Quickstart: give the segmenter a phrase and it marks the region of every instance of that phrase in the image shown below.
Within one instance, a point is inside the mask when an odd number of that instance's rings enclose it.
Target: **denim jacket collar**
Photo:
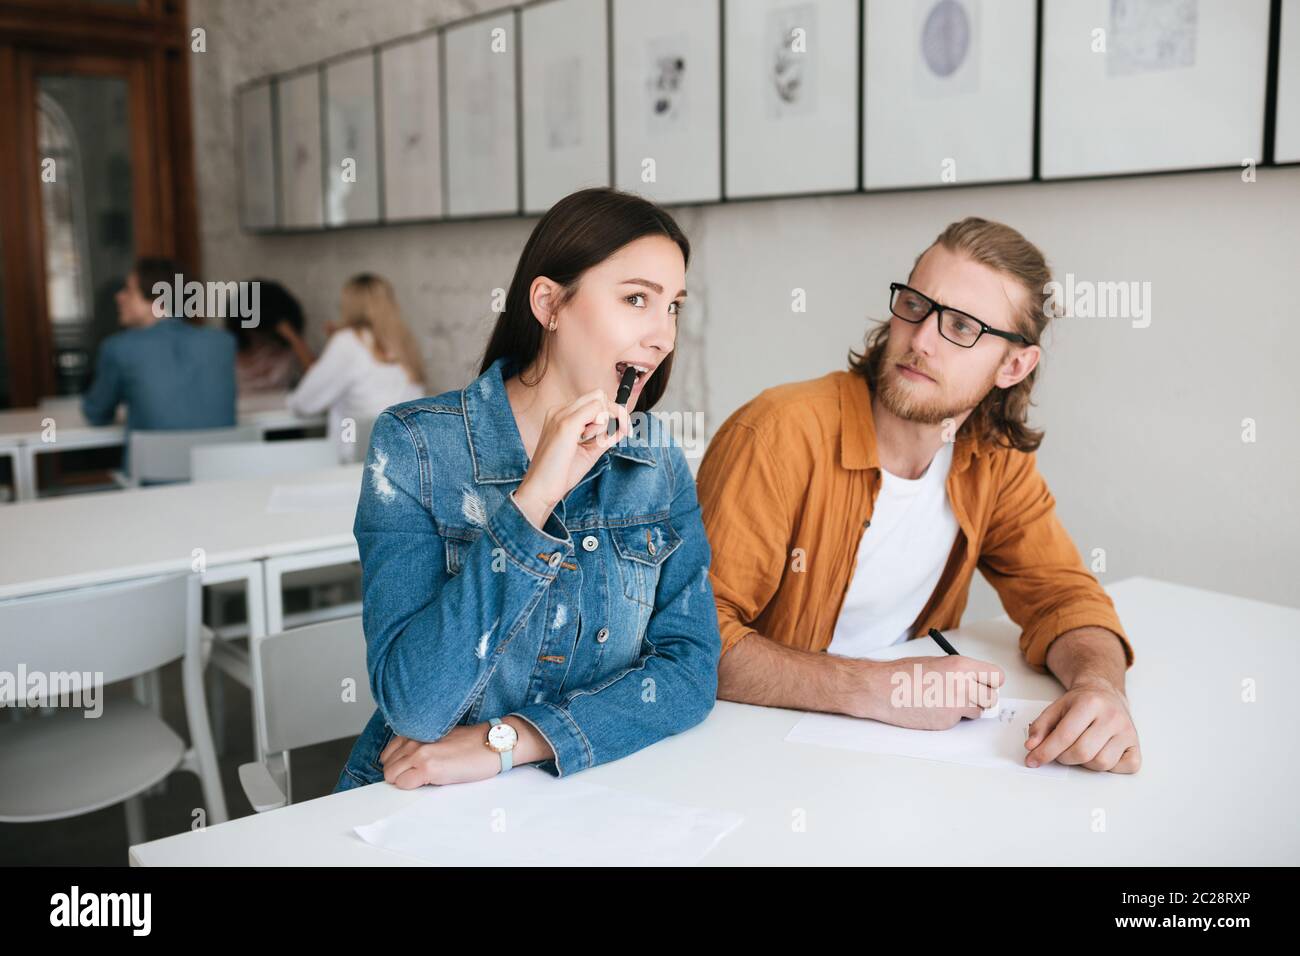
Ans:
[[[530,463],[510,407],[505,387],[505,378],[513,372],[508,357],[498,359],[480,376],[461,391],[462,406],[476,483],[500,483],[522,481]],[[607,453],[641,464],[655,465],[656,461],[651,448],[628,442],[633,436],[626,436],[618,444],[609,449]],[[604,467],[598,462],[592,472]]]

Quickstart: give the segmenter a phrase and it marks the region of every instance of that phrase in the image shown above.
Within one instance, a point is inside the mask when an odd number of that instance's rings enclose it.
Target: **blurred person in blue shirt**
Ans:
[[[115,298],[123,330],[109,336],[100,343],[93,382],[82,398],[82,412],[89,425],[107,425],[113,421],[119,404],[125,404],[128,441],[130,430],[184,430],[235,426],[236,421],[235,338],[224,329],[205,326],[155,309],[155,289],[160,283],[172,288],[182,270],[172,259],[145,257],[139,259]],[[181,311],[177,302],[172,311]]]

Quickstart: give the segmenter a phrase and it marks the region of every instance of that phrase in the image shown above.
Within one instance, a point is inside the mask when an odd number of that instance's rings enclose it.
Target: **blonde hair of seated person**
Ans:
[[[415,337],[403,320],[393,287],[386,279],[371,273],[361,273],[345,282],[341,295],[339,330],[350,328],[354,330],[369,329],[373,337],[373,350],[381,361],[401,363],[412,383],[426,385],[423,361]]]

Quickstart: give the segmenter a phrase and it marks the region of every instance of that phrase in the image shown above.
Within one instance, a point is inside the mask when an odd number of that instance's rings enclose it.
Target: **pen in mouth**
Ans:
[[[615,404],[626,407],[634,384],[638,376],[637,369],[629,364],[624,371],[616,395]],[[617,431],[618,423],[617,418],[610,418],[607,427],[607,435],[612,435]]]

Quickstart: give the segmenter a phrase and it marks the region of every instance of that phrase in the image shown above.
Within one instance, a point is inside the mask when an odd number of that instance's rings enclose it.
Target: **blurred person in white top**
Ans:
[[[370,422],[390,406],[421,397],[426,393],[423,361],[413,334],[403,322],[392,286],[386,279],[366,272],[349,279],[341,292],[339,324],[326,323],[327,344],[318,359],[289,323],[280,323],[276,330],[288,342],[307,371],[287,400],[288,407],[298,415],[315,415],[328,410],[328,434],[338,443],[340,463],[363,461],[367,448],[363,446]],[[355,425],[345,431],[344,422],[350,418]]]

